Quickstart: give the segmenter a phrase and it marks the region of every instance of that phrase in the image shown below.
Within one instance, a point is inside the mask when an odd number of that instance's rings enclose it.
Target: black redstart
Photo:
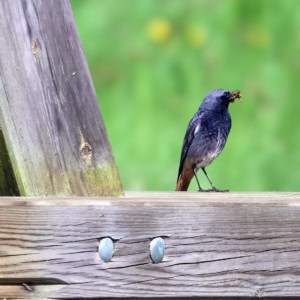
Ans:
[[[220,190],[215,187],[206,172],[205,167],[209,165],[220,153],[224,147],[231,128],[231,118],[228,109],[229,104],[242,97],[240,91],[229,92],[229,91],[222,89],[217,89],[210,92],[204,99],[198,110],[189,123],[184,139],[182,149],[179,169],[177,182],[176,191],[187,191],[191,180],[195,176],[198,185],[199,191],[214,191],[219,192],[227,190]],[[208,180],[212,188],[208,190],[203,190],[200,185],[196,173],[201,168]]]

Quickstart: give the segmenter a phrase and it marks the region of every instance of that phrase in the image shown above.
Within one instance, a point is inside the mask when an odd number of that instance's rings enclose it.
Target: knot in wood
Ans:
[[[34,56],[36,60],[36,63],[40,64],[38,63],[40,63],[38,49],[38,44],[37,40],[33,39],[32,42],[31,46],[32,48],[32,53]]]
[[[81,141],[79,149],[80,155],[80,156],[85,163],[89,165],[92,163],[92,147],[85,139],[81,131],[80,133],[80,137]]]
[[[84,142],[84,143],[80,145],[80,155],[83,160],[88,164],[91,164],[92,154],[92,148],[90,144],[86,142]]]

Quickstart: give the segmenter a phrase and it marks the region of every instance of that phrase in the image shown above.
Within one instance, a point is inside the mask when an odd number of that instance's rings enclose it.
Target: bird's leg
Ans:
[[[215,192],[227,192],[230,190],[220,190],[215,187],[209,177],[204,167],[203,166],[202,170],[207,178],[212,188],[211,190],[207,190],[208,193],[210,191]]]
[[[195,166],[193,166],[193,169],[194,175],[196,179],[198,186],[199,190],[197,191],[201,192],[205,191],[201,188],[199,181],[197,177],[196,171],[197,171]]]

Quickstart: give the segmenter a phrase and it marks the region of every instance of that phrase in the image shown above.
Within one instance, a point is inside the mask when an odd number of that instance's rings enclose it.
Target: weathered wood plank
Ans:
[[[1,298],[1,300],[4,299],[11,299],[15,300],[22,299],[28,299],[32,298],[39,299],[50,299],[46,297],[55,291],[55,290],[63,288],[62,287],[62,285],[42,285],[34,284],[34,286],[30,284],[19,282],[19,283],[11,285],[0,285],[0,295],[5,295],[5,298]]]
[[[0,0],[0,121],[20,194],[28,196],[45,195],[115,195],[122,193],[121,184],[99,108],[88,68],[77,33],[69,1],[65,0],[56,1],[28,0],[11,1]]]
[[[53,199],[13,198],[11,202],[4,198],[0,198],[0,297],[28,298],[30,294],[61,299],[86,298],[90,297],[109,298],[185,298],[212,299],[226,297],[244,299],[259,297],[281,297],[285,299],[291,297],[300,298],[300,193],[268,193],[258,194],[244,193],[214,194],[190,193],[146,193],[129,193],[120,198],[76,198],[72,199],[58,198]],[[99,240],[108,235],[115,240],[116,251],[111,262],[105,264],[100,261],[97,251]],[[149,255],[149,246],[152,238],[162,236],[166,243],[166,254],[162,263],[153,264]],[[20,284],[24,282],[32,287],[32,292],[20,288]],[[5,287],[9,287],[9,293],[5,294]],[[11,288],[13,282],[18,288]]]

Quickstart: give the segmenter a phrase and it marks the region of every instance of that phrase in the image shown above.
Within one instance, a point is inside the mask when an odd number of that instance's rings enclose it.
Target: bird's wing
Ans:
[[[184,139],[181,154],[181,156],[179,168],[177,182],[178,180],[180,175],[182,171],[184,162],[186,158],[189,149],[191,145],[196,133],[201,129],[201,122],[203,118],[204,112],[199,112],[201,113],[196,113],[190,122],[187,129]]]

